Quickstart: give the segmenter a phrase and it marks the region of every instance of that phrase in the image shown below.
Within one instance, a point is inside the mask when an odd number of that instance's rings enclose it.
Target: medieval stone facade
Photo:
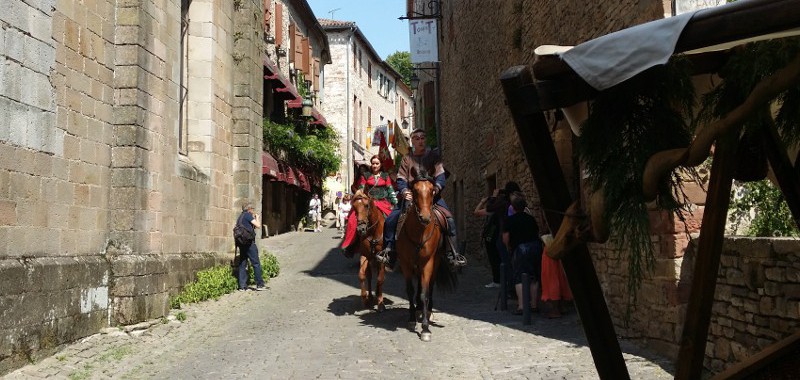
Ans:
[[[307,123],[315,128],[327,128],[327,121],[319,109],[322,90],[321,74],[325,65],[330,63],[330,53],[327,36],[305,0],[265,0],[262,21],[263,27],[264,119],[277,124]],[[302,217],[306,215],[308,202],[312,192],[319,192],[322,185],[319,177],[303,171],[285,157],[285,152],[261,152],[264,157],[262,211],[263,209],[262,232],[264,236],[287,232],[297,228]],[[307,120],[301,115],[304,104],[311,107],[311,115]]]
[[[0,16],[0,240],[0,372],[34,359],[63,343],[87,336],[109,325],[126,324],[167,314],[169,296],[190,280],[198,269],[222,262],[233,249],[229,233],[240,204],[261,198],[262,43],[261,0],[73,1],[10,1]]]
[[[400,124],[405,117],[413,125],[410,116],[412,112],[411,90],[403,83],[399,74],[380,57],[354,22],[350,22],[321,19],[321,23],[327,32],[331,49],[332,64],[325,68],[322,101],[322,110],[339,135],[342,160],[341,171],[344,182],[349,186],[353,179],[353,160],[368,160],[370,156],[378,153],[378,147],[372,147],[374,127],[385,126],[390,122]]]

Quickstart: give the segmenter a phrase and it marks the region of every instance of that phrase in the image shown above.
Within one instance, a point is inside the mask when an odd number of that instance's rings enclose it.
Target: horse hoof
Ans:
[[[429,342],[431,339],[431,333],[429,332],[423,332],[422,334],[421,332],[420,339],[424,342]]]
[[[380,303],[377,308],[377,312],[381,313],[381,312],[385,311],[386,308],[384,304],[382,303]]]

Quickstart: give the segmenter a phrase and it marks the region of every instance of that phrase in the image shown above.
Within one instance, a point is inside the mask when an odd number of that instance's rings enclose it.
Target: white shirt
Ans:
[[[311,212],[318,213],[320,212],[321,200],[312,198],[310,201],[309,206],[309,211]]]
[[[339,210],[340,214],[346,215],[347,214],[350,212],[352,206],[351,203],[348,202],[346,203],[343,202],[339,204]]]

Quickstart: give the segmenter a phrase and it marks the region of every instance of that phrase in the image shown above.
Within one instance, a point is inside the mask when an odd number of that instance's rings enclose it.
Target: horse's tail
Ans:
[[[436,287],[444,291],[454,291],[458,284],[458,278],[456,273],[452,269],[449,260],[441,256],[440,257],[440,263],[439,263],[435,279]]]

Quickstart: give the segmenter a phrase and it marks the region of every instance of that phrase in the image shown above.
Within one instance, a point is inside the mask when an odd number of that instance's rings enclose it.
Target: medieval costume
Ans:
[[[438,149],[426,148],[423,154],[417,155],[413,154],[404,156],[399,166],[397,178],[397,186],[399,195],[410,190],[407,185],[415,180],[411,169],[415,168],[416,173],[425,173],[433,178],[434,185],[437,189],[435,205],[445,210],[449,230],[449,234],[444,234],[449,242],[447,252],[448,258],[453,266],[463,266],[466,262],[463,256],[457,253],[454,243],[456,233],[454,221],[445,202],[440,196],[445,186],[447,174],[442,163]],[[387,218],[384,225],[384,251],[379,254],[379,260],[388,263],[390,268],[394,265],[396,254],[394,250],[395,237],[398,219],[403,207],[393,209]],[[398,198],[403,200],[402,196]]]
[[[378,174],[364,174],[368,177],[359,176],[358,185],[358,189],[361,189],[373,199],[375,205],[384,215],[388,215],[397,202],[396,194],[390,177],[385,171]],[[355,212],[351,211],[347,218],[344,239],[342,245],[346,250],[344,255],[352,256],[352,245],[355,239],[357,222]],[[346,248],[350,248],[349,252]]]

